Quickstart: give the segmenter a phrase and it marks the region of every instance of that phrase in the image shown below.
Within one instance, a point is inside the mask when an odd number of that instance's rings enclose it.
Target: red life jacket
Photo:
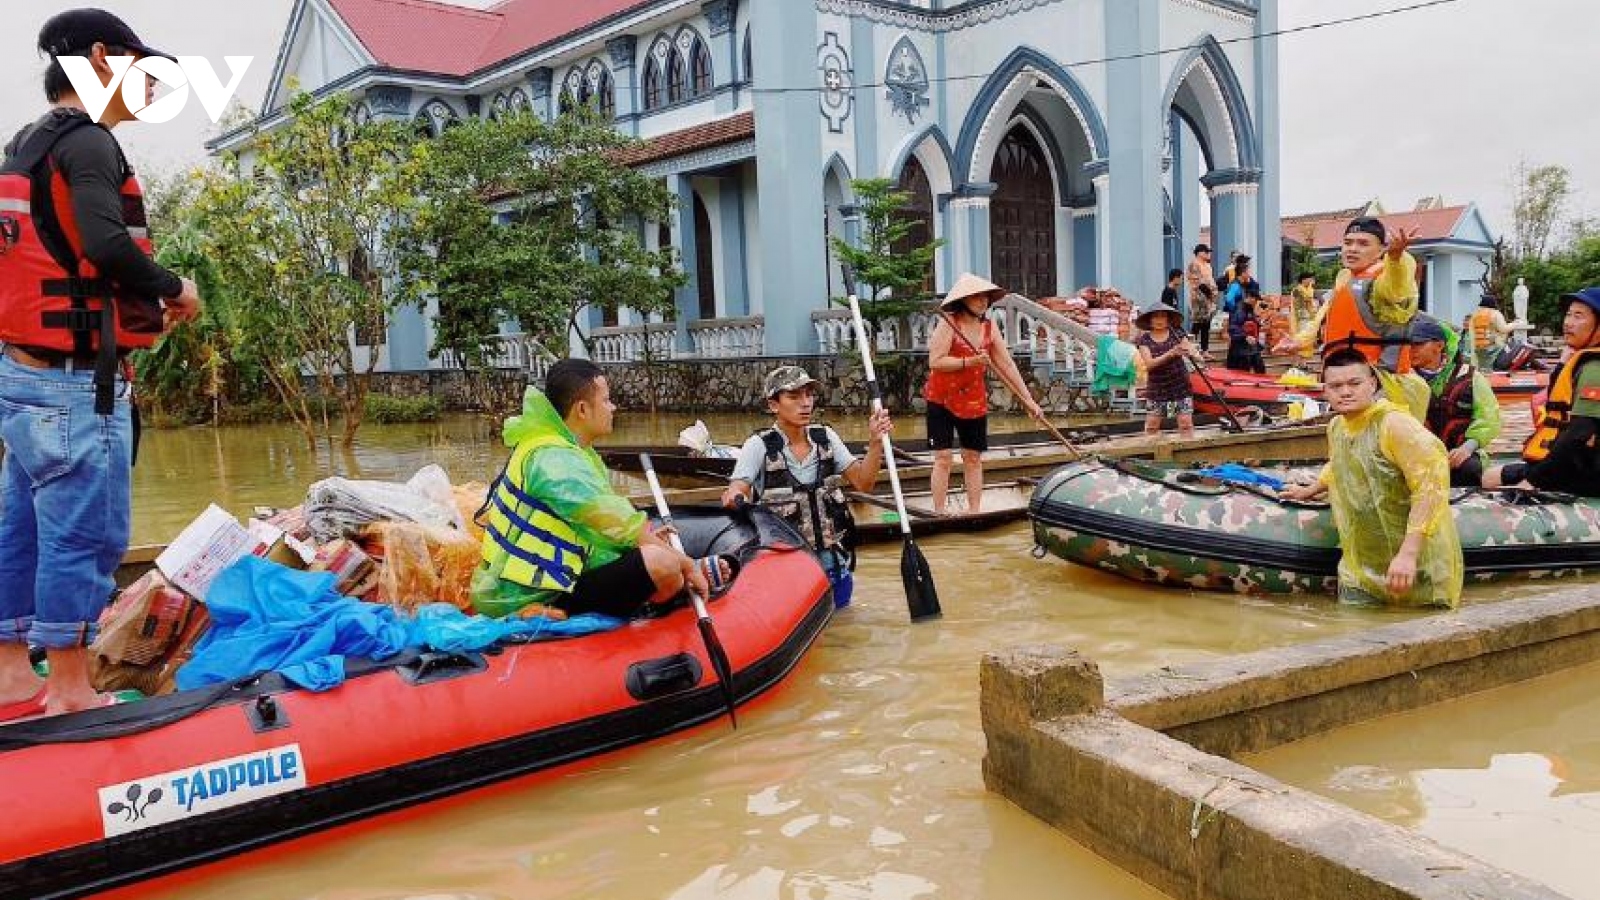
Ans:
[[[1454,449],[1464,444],[1466,431],[1471,425],[1475,414],[1474,379],[1475,372],[1473,368],[1464,364],[1458,359],[1445,384],[1438,394],[1431,397],[1428,408],[1425,423],[1429,431],[1439,438],[1447,449]]]
[[[52,155],[55,144],[70,131],[93,124],[84,116],[55,114],[42,121],[0,168],[0,342],[83,357],[97,354],[109,360],[104,380],[109,390],[118,351],[151,347],[162,332],[163,319],[159,298],[135,295],[100,275],[85,256],[68,186]],[[141,186],[124,159],[120,191],[123,221],[136,245],[148,255],[152,253]]]

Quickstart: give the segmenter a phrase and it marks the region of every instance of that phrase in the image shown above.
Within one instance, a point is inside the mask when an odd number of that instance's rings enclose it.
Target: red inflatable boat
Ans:
[[[1254,406],[1273,418],[1287,416],[1289,403],[1299,396],[1322,400],[1321,384],[1311,387],[1296,387],[1279,384],[1276,375],[1260,375],[1217,367],[1206,370],[1211,382],[1236,411]],[[1525,403],[1546,386],[1549,375],[1541,372],[1496,372],[1486,375],[1501,406]],[[1224,416],[1224,408],[1198,373],[1190,372],[1190,383],[1194,392],[1196,413]]]
[[[347,682],[321,695],[295,689],[273,674],[242,684],[186,692],[105,709],[0,727],[0,898],[51,898],[79,896],[646,740],[728,714],[690,608],[679,608],[667,615],[581,638],[499,647],[486,654],[414,654],[382,662],[350,662]],[[793,668],[829,620],[833,608],[827,577],[785,524],[761,511],[732,518],[719,512],[683,510],[677,524],[691,554],[734,553],[744,564],[729,592],[709,607],[732,665],[734,694],[742,704],[772,687]]]

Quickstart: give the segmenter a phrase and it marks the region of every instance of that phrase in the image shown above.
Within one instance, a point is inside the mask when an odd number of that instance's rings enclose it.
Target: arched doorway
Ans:
[[[698,193],[695,193],[693,203],[696,259],[695,266],[698,295],[698,314],[701,321],[717,318],[714,261],[711,226],[708,212]]]
[[[1043,150],[1028,128],[1016,126],[1006,135],[996,153],[990,180],[999,186],[990,203],[991,271],[993,280],[1003,288],[1033,298],[1053,296],[1057,293],[1056,257],[1055,190],[1052,174]]]
[[[916,157],[912,156],[903,168],[898,184],[898,190],[908,195],[906,203],[898,213],[900,219],[912,226],[905,236],[894,244],[893,249],[896,254],[903,254],[913,248],[924,247],[932,243],[935,235],[933,194],[927,172]],[[934,290],[935,277],[934,264],[930,261],[921,289],[924,293],[931,294]]]

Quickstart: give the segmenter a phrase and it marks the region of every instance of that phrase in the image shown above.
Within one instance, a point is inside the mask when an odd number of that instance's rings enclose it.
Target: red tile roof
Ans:
[[[1453,234],[1468,207],[1463,205],[1419,212],[1388,213],[1378,217],[1391,232],[1401,229],[1417,231],[1416,242],[1445,240]],[[1309,245],[1318,250],[1331,250],[1341,247],[1344,229],[1350,221],[1349,217],[1340,216],[1310,220],[1284,221],[1282,225],[1282,238],[1297,244]]]
[[[644,4],[649,0],[508,0],[483,11],[432,0],[328,0],[335,11],[380,64],[390,68],[454,76],[466,75]]]
[[[635,166],[682,155],[698,150],[720,146],[755,137],[754,113],[746,111],[729,117],[657,136],[620,152],[617,158],[626,165]]]

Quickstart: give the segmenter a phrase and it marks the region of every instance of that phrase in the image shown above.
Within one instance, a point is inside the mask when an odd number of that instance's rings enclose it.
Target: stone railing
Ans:
[[[590,341],[591,356],[595,362],[604,363],[636,362],[645,359],[647,355],[653,360],[667,360],[678,356],[675,347],[676,325],[669,322],[644,325],[596,328],[591,334]]]
[[[1097,333],[1062,314],[1016,294],[1012,294],[995,303],[990,314],[999,319],[1003,333],[1014,354],[1028,354],[1035,365],[1047,365],[1055,372],[1067,375],[1070,380],[1093,380]]]
[[[694,356],[703,359],[739,358],[764,355],[764,316],[751,317],[714,319],[692,322],[688,326]]]
[[[875,351],[880,352],[898,350],[925,351],[937,320],[937,314],[931,310],[882,321],[875,337]],[[830,308],[811,312],[811,318],[821,354],[833,354],[854,346],[855,341],[850,312],[845,309]]]
[[[513,333],[499,336],[491,341],[487,349],[487,362],[489,368],[500,370],[513,370],[525,372],[535,379],[542,379],[550,365],[559,358],[533,336],[523,333]],[[455,351],[444,351],[440,357],[441,368],[456,370],[465,369],[465,363]]]

